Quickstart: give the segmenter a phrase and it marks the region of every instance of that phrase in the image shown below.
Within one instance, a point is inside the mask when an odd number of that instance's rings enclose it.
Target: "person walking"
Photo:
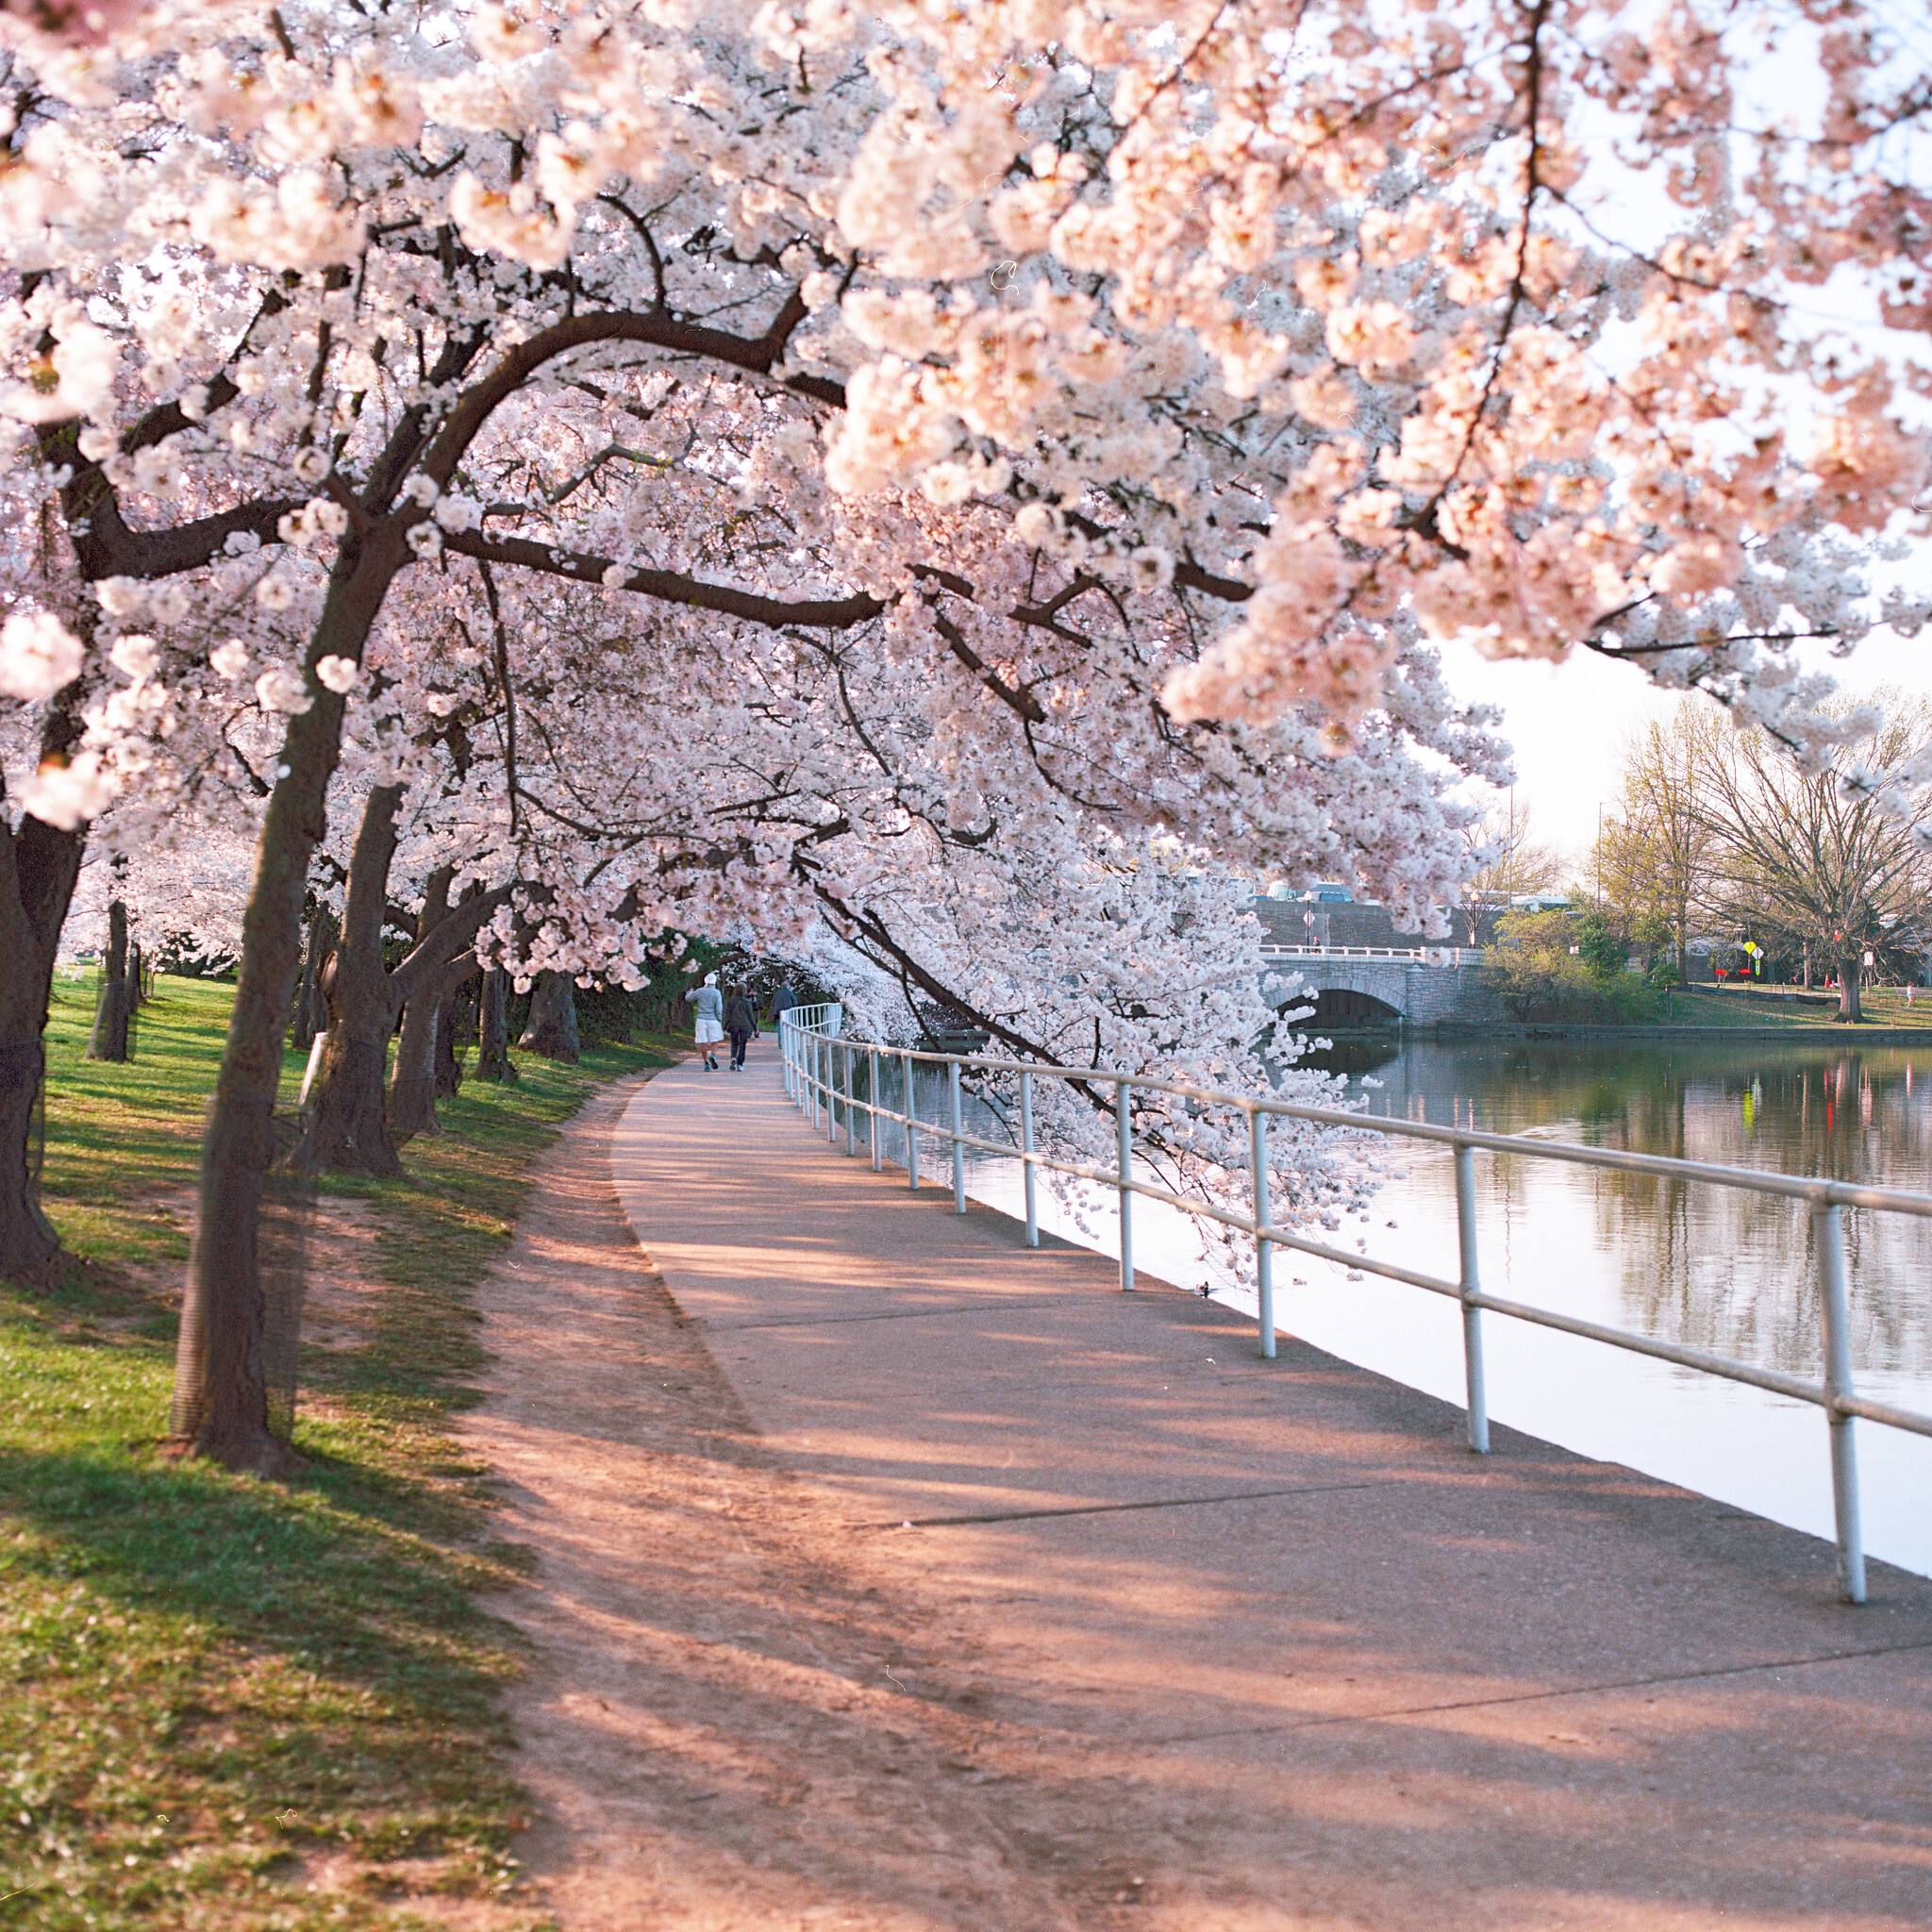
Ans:
[[[734,987],[728,991],[724,1001],[723,1024],[731,1044],[730,1071],[743,1071],[746,1047],[749,1039],[756,1030],[756,1016],[751,1003],[741,989]]]
[[[783,984],[777,990],[771,1002],[772,1022],[774,1027],[780,1029],[782,1039],[782,1015],[799,1004],[794,992],[789,984]]]
[[[719,1063],[712,1049],[725,1038],[723,1024],[724,1001],[717,985],[718,974],[714,972],[706,975],[704,983],[691,999],[695,1020],[695,1041],[703,1055],[707,1071],[719,1071]]]

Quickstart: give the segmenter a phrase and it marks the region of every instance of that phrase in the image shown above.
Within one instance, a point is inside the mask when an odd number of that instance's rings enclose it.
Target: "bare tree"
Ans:
[[[1494,801],[1464,834],[1465,843],[1479,866],[1464,890],[1461,908],[1468,926],[1467,944],[1482,944],[1482,935],[1499,914],[1507,910],[1517,896],[1552,890],[1567,869],[1559,853],[1533,838],[1529,806],[1516,803],[1512,792],[1507,798]]]
[[[1787,748],[1758,731],[1716,741],[1701,768],[1700,810],[1715,836],[1712,872],[1722,894],[1740,922],[1768,922],[1835,964],[1840,991],[1840,1018],[1857,1021],[1864,954],[1932,931],[1932,864],[1924,836],[1932,830],[1932,787],[1907,782],[1907,768],[1932,740],[1932,702],[1882,691],[1874,696],[1886,714],[1874,731],[1830,749],[1816,770],[1802,770]]]
[[[1667,724],[1652,723],[1625,752],[1620,812],[1605,824],[1597,841],[1593,868],[1607,909],[1633,934],[1651,919],[1668,925],[1679,970],[1683,967],[1693,917],[1711,904],[1714,861],[1721,832],[1704,808],[1699,791],[1706,767],[1719,754],[1727,729],[1720,713],[1702,700],[1685,704]]]

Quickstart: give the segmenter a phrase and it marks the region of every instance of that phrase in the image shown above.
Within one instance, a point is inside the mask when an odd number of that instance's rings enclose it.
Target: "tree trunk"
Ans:
[[[405,788],[396,784],[371,790],[352,852],[335,958],[325,988],[329,1023],[317,1080],[312,1090],[310,1124],[291,1162],[303,1172],[398,1174],[403,1165],[388,1128],[384,1087],[388,1047],[396,1023],[396,994],[382,959],[382,934],[387,909],[389,874],[397,842],[395,824]]]
[[[60,1237],[41,1209],[36,1141],[37,1105],[44,1074],[43,1042],[37,1038],[0,1044],[0,1276],[26,1278],[41,1275],[60,1251]]]
[[[581,1054],[571,974],[546,970],[538,974],[528,1023],[517,1045],[550,1058],[575,1063]]]
[[[417,1134],[440,1132],[435,1111],[435,1057],[437,1025],[443,990],[443,974],[432,974],[410,991],[402,1008],[402,1024],[387,1111],[390,1138],[398,1148]],[[416,946],[423,947],[450,916],[448,893],[454,869],[445,865],[434,872],[426,882],[424,904],[416,921]]]
[[[457,1041],[468,1035],[475,1022],[474,1005],[476,970],[473,962],[469,962],[462,981],[449,993],[439,1009],[436,1040],[435,1090],[438,1098],[456,1098],[465,1074]]]
[[[146,977],[146,962],[142,948],[139,942],[130,943],[128,975],[128,1006],[131,1012],[147,1003],[151,996]]]
[[[393,1075],[387,1103],[388,1133],[392,1145],[399,1148],[419,1134],[435,1134],[441,1131],[435,1109],[436,1089],[436,1042],[441,1003],[440,983],[425,983],[405,1006]]]
[[[109,935],[93,1027],[84,1057],[92,1060],[118,1062],[127,1061],[128,1019],[132,1004],[128,984],[128,951],[126,913],[124,902],[116,898],[108,907]]]
[[[42,1278],[60,1251],[59,1236],[42,1210],[34,1138],[44,1073],[43,1033],[49,1011],[56,951],[86,847],[86,828],[64,832],[27,815],[15,830],[0,810],[0,1277]],[[59,693],[49,711],[42,739],[42,757],[62,757],[80,737],[82,687],[77,681]]]
[[[299,1051],[308,1052],[326,1021],[326,1010],[320,988],[321,973],[332,935],[334,922],[325,908],[318,907],[310,922],[308,942],[297,998],[293,1026],[293,1043]]]
[[[1862,967],[1862,953],[1857,949],[1840,958],[1839,966],[1840,1003],[1838,1016],[1840,1021],[1856,1023],[1861,1020],[1860,985]]]
[[[258,1266],[258,1229],[262,1181],[273,1149],[272,1122],[291,997],[302,961],[301,914],[310,859],[326,831],[326,789],[339,760],[344,701],[315,679],[312,667],[325,654],[358,661],[393,575],[407,561],[399,522],[391,518],[364,539],[344,539],[308,655],[309,708],[290,722],[263,824],[243,931],[235,1002],[204,1141],[196,1226],[180,1324],[172,1434],[193,1451],[233,1466],[269,1473],[284,1466],[287,1453],[269,1429],[263,1359],[265,1310]]]
[[[519,1077],[518,1070],[508,1056],[508,1014],[510,978],[506,968],[488,968],[483,974],[478,1023],[478,1078],[512,1083]]]

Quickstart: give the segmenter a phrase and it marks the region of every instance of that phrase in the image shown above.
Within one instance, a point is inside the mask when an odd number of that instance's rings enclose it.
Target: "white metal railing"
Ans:
[[[1258,949],[1265,958],[1292,958],[1358,959],[1413,962],[1440,966],[1481,965],[1484,956],[1480,947],[1428,946],[1414,948],[1326,946],[1265,943]]]
[[[1462,1309],[1468,1443],[1487,1454],[1489,1434],[1480,1316],[1485,1310],[1660,1359],[1822,1407],[1827,1414],[1840,1594],[1850,1604],[1867,1600],[1854,1426],[1855,1417],[1932,1437],[1932,1416],[1859,1397],[1853,1385],[1843,1210],[1848,1207],[1932,1218],[1932,1195],[1419,1123],[1201,1089],[1118,1072],[933,1052],[841,1038],[841,1006],[794,1008],[781,1018],[780,1041],[787,1092],[835,1140],[842,1103],[847,1154],[858,1154],[858,1115],[867,1115],[873,1167],[884,1166],[879,1124],[889,1121],[906,1128],[908,1187],[920,1186],[918,1134],[928,1132],[949,1143],[955,1210],[966,1213],[965,1152],[970,1148],[1023,1162],[1026,1241],[1038,1246],[1037,1172],[1041,1167],[1112,1188],[1119,1197],[1121,1289],[1134,1288],[1131,1200],[1138,1194],[1248,1235],[1254,1241],[1261,1355],[1275,1357],[1273,1251],[1279,1246],[1455,1299]],[[1483,1292],[1478,1267],[1474,1155],[1480,1151],[1689,1181],[1802,1201],[1812,1217],[1820,1279],[1824,1376],[1820,1383]],[[1273,1117],[1445,1145],[1454,1149],[1459,1274],[1453,1280],[1329,1245],[1272,1224],[1267,1126]],[[1132,1173],[1132,1103],[1137,1091],[1240,1112],[1247,1122],[1251,1212],[1246,1215],[1186,1198]],[[1117,1165],[1111,1170],[1043,1154],[1034,1145],[1033,1082],[1040,1077],[1113,1090]],[[1021,1139],[1017,1149],[963,1131],[961,1072],[1017,1077]],[[944,1124],[917,1118],[913,1066],[946,1069],[949,1120]],[[881,1105],[880,1066],[895,1059],[902,1067],[906,1112]],[[858,1095],[856,1070],[861,1056],[867,1063],[866,1095]]]

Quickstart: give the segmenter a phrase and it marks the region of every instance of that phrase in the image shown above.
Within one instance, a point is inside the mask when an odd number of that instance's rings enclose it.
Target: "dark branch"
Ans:
[[[533,541],[465,531],[445,534],[446,549],[485,562],[519,566],[575,581],[623,590],[774,627],[790,625],[809,628],[848,628],[882,614],[887,607],[880,599],[860,592],[841,599],[787,601],[705,581],[672,572],[621,566],[608,558],[582,555]]]
[[[567,318],[530,337],[511,350],[456,404],[421,466],[441,488],[447,488],[463,456],[494,409],[546,363],[575,349],[605,343],[637,342],[713,361],[769,376],[807,310],[794,289],[762,336],[746,338],[662,313],[600,312]],[[808,376],[792,376],[786,386],[843,407],[843,387]]]

